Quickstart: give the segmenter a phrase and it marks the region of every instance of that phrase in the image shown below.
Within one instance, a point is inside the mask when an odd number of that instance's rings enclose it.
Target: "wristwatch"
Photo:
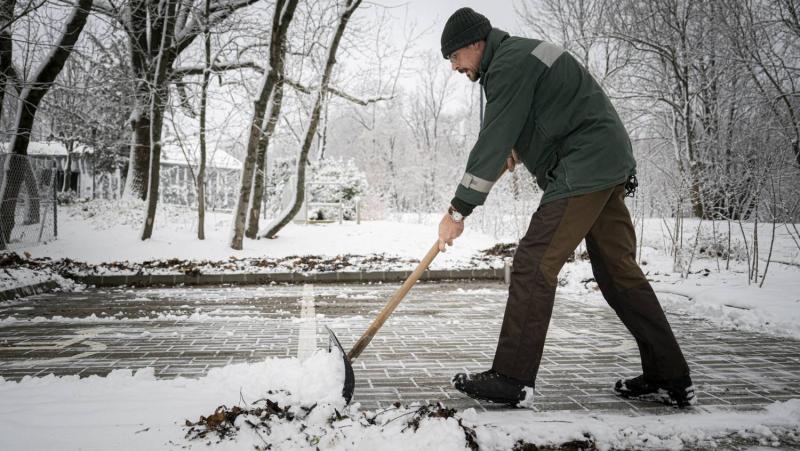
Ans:
[[[464,216],[459,212],[452,206],[451,205],[448,209],[448,213],[453,221],[457,223],[460,223],[464,221]]]

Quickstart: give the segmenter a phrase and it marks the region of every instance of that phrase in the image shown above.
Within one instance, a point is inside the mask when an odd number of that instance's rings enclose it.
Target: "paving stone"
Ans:
[[[296,357],[303,286],[262,285],[258,286],[209,286],[162,289],[99,289],[82,292],[35,295],[13,303],[0,304],[0,320],[14,316],[19,321],[0,323],[0,376],[10,381],[47,374],[88,376],[108,374],[111,370],[153,367],[158,378],[199,377],[213,368],[235,363],[263,361],[267,357]],[[453,389],[449,381],[455,372],[481,372],[491,366],[508,291],[504,284],[491,282],[422,283],[416,285],[354,365],[357,380],[354,401],[369,409],[392,407],[392,402],[443,401],[450,407],[497,411],[507,407],[474,401]],[[671,413],[674,409],[645,402],[619,399],[610,391],[617,378],[636,376],[641,370],[636,344],[609,306],[585,303],[568,296],[557,297],[535,392],[534,411],[609,411],[642,414]],[[800,342],[752,333],[720,329],[706,322],[667,312],[690,366],[701,404],[700,408],[760,409],[774,401],[800,398]],[[345,347],[353,345],[399,285],[384,284],[313,286],[318,324],[318,346],[328,346],[322,324],[331,324]],[[30,322],[34,317],[64,317],[62,321]],[[86,317],[109,318],[119,313],[118,320],[89,322]],[[200,321],[191,318],[195,311],[207,317]],[[185,277],[186,284],[198,282]]]

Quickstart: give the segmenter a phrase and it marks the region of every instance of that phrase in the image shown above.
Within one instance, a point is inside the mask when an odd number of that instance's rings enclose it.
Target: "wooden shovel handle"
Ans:
[[[439,252],[438,240],[437,240],[417,267],[391,297],[380,313],[361,337],[355,344],[348,354],[348,357],[351,361],[358,357],[363,350],[371,341],[388,318],[428,267]]]

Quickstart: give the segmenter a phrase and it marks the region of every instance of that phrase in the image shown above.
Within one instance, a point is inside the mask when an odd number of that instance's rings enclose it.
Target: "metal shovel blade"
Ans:
[[[334,346],[338,349],[342,356],[345,370],[345,378],[342,393],[342,395],[346,402],[348,405],[353,397],[355,381],[354,377],[354,373],[351,362],[347,354],[342,347],[338,339],[332,330],[328,326],[324,326],[329,335],[328,350],[330,353]]]

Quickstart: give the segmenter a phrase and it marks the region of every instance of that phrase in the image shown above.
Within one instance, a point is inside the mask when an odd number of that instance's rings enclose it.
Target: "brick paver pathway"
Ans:
[[[353,345],[398,285],[342,285],[89,290],[85,292],[49,294],[0,303],[0,376],[15,381],[25,376],[106,374],[113,369],[154,367],[158,377],[197,377],[218,366],[273,357],[292,357],[309,352],[309,340],[324,348],[328,340],[321,326],[332,326],[345,347]],[[414,288],[354,365],[357,383],[354,401],[371,410],[398,401],[444,400],[448,406],[460,408],[497,409],[502,407],[478,403],[451,389],[449,379],[456,371],[485,371],[491,363],[505,305],[506,289],[502,283],[423,283]],[[576,300],[576,295],[558,295],[536,390],[535,410],[610,411],[640,413],[669,409],[648,403],[622,400],[611,393],[612,383],[620,376],[630,377],[640,373],[638,353],[634,342],[615,315],[597,293]],[[739,331],[723,330],[698,319],[668,314],[691,367],[702,407],[758,408],[775,401],[800,398],[800,342]],[[310,327],[303,315],[314,317],[317,325]]]

